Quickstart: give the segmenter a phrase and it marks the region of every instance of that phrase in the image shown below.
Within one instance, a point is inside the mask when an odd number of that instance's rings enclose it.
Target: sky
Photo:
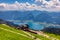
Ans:
[[[25,2],[34,3],[35,0],[0,0],[0,3],[4,2],[5,3],[14,3],[16,1],[24,3]],[[51,0],[47,0],[45,1],[49,1]]]
[[[14,3],[16,1],[24,3],[25,2],[33,3],[35,0],[0,0],[0,3],[4,2],[5,3]]]
[[[0,0],[0,12],[1,10],[4,11],[13,10],[26,11],[38,10],[41,11],[60,11],[60,1],[58,0]]]

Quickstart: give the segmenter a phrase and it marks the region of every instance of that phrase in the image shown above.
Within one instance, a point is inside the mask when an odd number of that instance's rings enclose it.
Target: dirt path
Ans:
[[[28,33],[24,31],[23,30],[24,33],[33,38],[35,37],[29,33]]]
[[[35,31],[38,32],[36,33],[47,38],[51,40],[59,40],[59,39],[49,36],[48,35],[43,33],[44,32],[39,31]]]
[[[35,40],[39,40],[41,39],[37,38],[31,34],[24,31],[22,31],[33,39]]]

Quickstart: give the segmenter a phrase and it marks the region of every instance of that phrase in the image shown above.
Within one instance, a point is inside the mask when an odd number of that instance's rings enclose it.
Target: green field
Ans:
[[[28,32],[25,33],[25,31],[19,30],[13,28],[8,26],[9,25],[1,24],[0,25],[0,40],[51,40],[51,39],[44,36],[36,34],[35,34]],[[47,35],[51,37],[52,35],[53,38],[52,39],[55,38],[57,38],[54,40],[59,40],[60,38],[60,36],[58,35],[46,33]],[[33,37],[32,38],[32,36],[33,36]]]

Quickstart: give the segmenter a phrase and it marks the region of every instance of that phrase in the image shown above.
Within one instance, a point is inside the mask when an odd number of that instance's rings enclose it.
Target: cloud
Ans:
[[[12,10],[25,11],[27,11],[37,10],[42,11],[60,11],[60,1],[58,0],[44,1],[46,0],[35,0],[35,3],[31,4],[27,2],[25,3],[20,3],[16,1],[15,3],[11,4],[4,3],[0,3],[0,10],[5,11]]]
[[[47,11],[60,11],[60,1],[58,0],[52,0],[48,1],[42,0],[35,0],[36,5],[41,6],[41,8],[43,8]]]
[[[27,2],[25,3],[20,3],[16,1],[16,2],[12,4],[0,3],[0,10],[34,10],[36,5],[35,4],[31,4]]]

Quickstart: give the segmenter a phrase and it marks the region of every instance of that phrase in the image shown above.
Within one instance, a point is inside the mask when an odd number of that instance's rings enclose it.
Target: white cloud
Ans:
[[[16,2],[12,4],[0,3],[0,10],[4,11],[3,10],[5,11],[6,10],[19,10],[26,11],[30,10],[30,11],[34,10],[38,10],[43,11],[43,10],[48,11],[60,11],[60,1],[58,0],[44,1],[46,0],[35,0],[35,4],[31,4],[27,2],[25,3],[20,3],[16,1]]]
[[[43,6],[45,10],[48,11],[60,11],[60,1],[58,0],[52,0],[48,1],[42,0],[35,0],[36,5],[42,6],[40,7],[43,8]],[[41,4],[42,5],[39,4],[40,2]]]
[[[34,4],[31,5],[31,4],[27,2],[25,3],[20,3],[16,1],[16,2],[12,4],[0,3],[0,10],[34,10],[36,5]]]

